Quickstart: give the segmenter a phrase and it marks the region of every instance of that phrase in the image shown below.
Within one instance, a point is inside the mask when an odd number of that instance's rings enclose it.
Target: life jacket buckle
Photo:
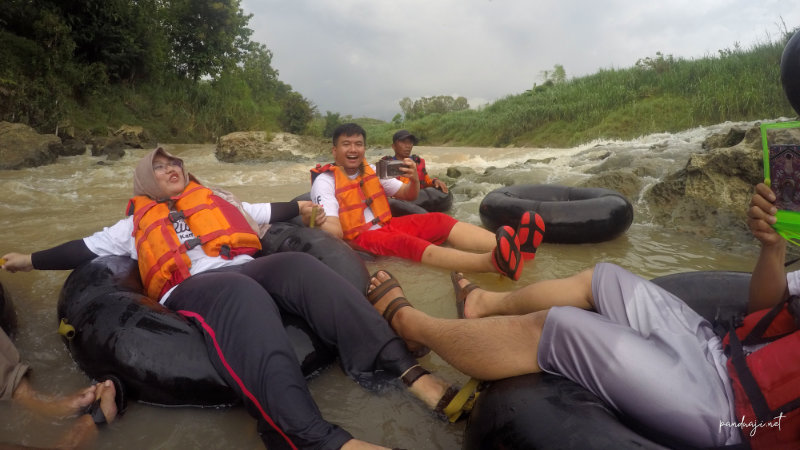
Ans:
[[[185,220],[185,216],[183,212],[184,211],[170,211],[169,214],[169,219],[172,223],[176,223],[180,220]]]
[[[185,241],[184,246],[187,250],[190,250],[202,244],[202,242],[200,238],[196,237]]]
[[[371,198],[367,198],[364,203],[368,207],[373,203],[373,199]]]

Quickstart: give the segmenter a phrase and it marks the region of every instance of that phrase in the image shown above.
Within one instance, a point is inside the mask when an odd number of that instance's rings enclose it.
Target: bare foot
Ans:
[[[68,396],[63,397],[51,398],[45,397],[35,391],[26,378],[24,378],[13,393],[13,400],[24,407],[41,414],[55,418],[64,418],[75,417],[94,401],[96,394],[97,386],[90,386]]]
[[[57,445],[57,448],[86,448],[90,446],[98,436],[98,428],[93,418],[89,414],[85,414],[77,419],[75,423],[67,433],[63,435]],[[95,394],[92,399],[94,401],[99,398],[100,404],[100,408],[107,423],[112,423],[115,419],[117,415],[117,408],[115,400],[116,392],[114,385],[109,379],[104,382],[97,384]]]
[[[100,405],[107,422],[108,423],[112,423],[115,419],[118,412],[116,402],[115,403],[116,391],[115,386],[111,380],[107,380],[97,385],[96,398],[100,399]]]

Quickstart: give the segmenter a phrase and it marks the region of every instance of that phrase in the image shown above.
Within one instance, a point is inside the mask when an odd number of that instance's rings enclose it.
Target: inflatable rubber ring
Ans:
[[[546,228],[543,241],[554,243],[590,243],[608,241],[624,233],[630,226],[633,220],[633,208],[630,202],[618,192],[602,188],[582,188],[543,184],[539,185],[525,184],[499,188],[486,195],[479,207],[480,218],[484,226],[491,231],[505,225],[516,227],[523,213],[527,211],[533,211],[539,214],[544,221]]]
[[[239,397],[220,376],[209,359],[204,334],[195,323],[144,295],[137,262],[129,257],[107,256],[97,258],[75,269],[68,277],[61,291],[58,303],[58,317],[64,318],[75,330],[73,338],[64,342],[79,367],[92,378],[101,380],[114,375],[125,385],[129,398],[152,404],[166,406],[227,407],[239,402]],[[283,323],[305,376],[312,376],[334,361],[336,354],[319,339],[302,319],[288,314],[282,316]]]
[[[781,74],[781,81],[786,97],[796,112],[800,115],[800,31],[798,31],[788,41],[782,53],[780,66]]]

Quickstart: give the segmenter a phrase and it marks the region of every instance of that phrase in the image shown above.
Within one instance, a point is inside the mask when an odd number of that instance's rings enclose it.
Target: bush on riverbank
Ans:
[[[249,130],[302,132],[312,116],[313,105],[278,79],[278,72],[271,67],[272,54],[265,46],[249,39],[253,31],[247,27],[250,17],[241,10],[239,0],[214,2],[141,0],[136,2],[110,1],[7,0],[0,13],[0,120],[28,124],[40,132],[53,133],[66,128],[80,137],[86,134],[103,135],[125,123],[143,126],[163,142],[207,142],[232,131]]]
[[[540,146],[567,147],[601,138],[628,139],[656,132],[673,132],[693,127],[731,121],[754,120],[795,115],[784,94],[780,81],[780,58],[785,45],[793,32],[786,32],[775,42],[759,43],[746,50],[739,48],[720,50],[719,54],[695,60],[689,60],[661,54],[640,60],[635,67],[624,69],[604,69],[595,74],[572,79],[566,82],[540,86],[522,94],[508,96],[478,111],[472,110],[439,115],[430,115],[418,120],[405,121],[401,126],[410,130],[419,137],[424,145],[512,146]],[[390,123],[377,124],[362,123],[370,136],[370,144],[388,145],[398,125]]]

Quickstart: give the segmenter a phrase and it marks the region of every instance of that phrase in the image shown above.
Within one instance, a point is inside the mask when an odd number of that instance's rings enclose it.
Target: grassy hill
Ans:
[[[521,94],[511,95],[481,109],[431,115],[401,123],[375,123],[371,121],[358,121],[368,132],[370,144],[389,144],[393,132],[402,127],[410,130],[419,137],[424,145],[507,146],[572,146],[599,138],[612,139],[626,139],[657,132],[673,132],[694,127],[724,122],[796,116],[784,94],[780,80],[780,61],[784,46],[794,32],[784,32],[782,38],[775,42],[757,44],[746,50],[739,48],[720,50],[717,55],[689,60],[661,54],[640,59],[634,67],[619,69],[605,69],[591,75],[558,82],[549,81]]]

